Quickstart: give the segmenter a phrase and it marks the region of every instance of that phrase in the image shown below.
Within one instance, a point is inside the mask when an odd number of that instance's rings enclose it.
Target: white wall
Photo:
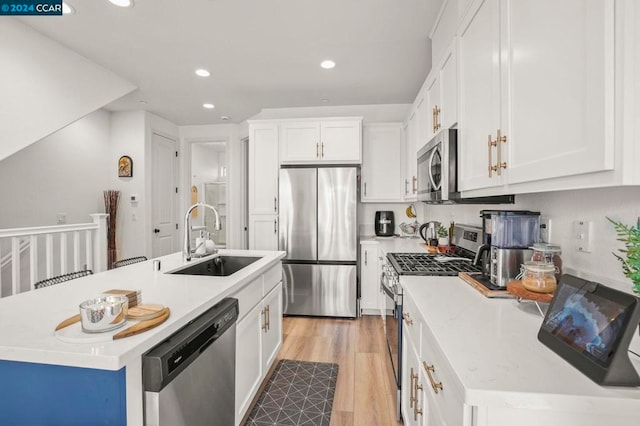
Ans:
[[[421,221],[438,220],[447,223],[452,219],[457,223],[464,223],[480,225],[479,211],[483,209],[494,209],[507,210],[514,209],[538,211],[551,219],[551,241],[561,245],[564,266],[583,276],[630,291],[631,287],[630,281],[623,275],[620,264],[611,253],[623,247],[623,243],[617,241],[613,226],[606,220],[605,216],[634,225],[640,213],[640,187],[617,187],[595,189],[517,195],[515,205],[466,205],[444,206],[423,205]],[[590,254],[577,251],[577,244],[573,236],[573,223],[578,220],[592,221],[593,225],[592,232],[593,250]]]
[[[108,164],[105,160],[109,154],[109,111],[98,110],[53,134],[0,161],[0,229],[46,225],[56,225],[56,213],[67,213],[67,223],[91,223],[90,213],[105,212],[102,191],[109,188]]]
[[[35,31],[30,27],[11,17],[3,17],[0,27],[0,91],[3,100],[0,104],[0,160],[58,130],[134,90],[135,86],[111,72]]]

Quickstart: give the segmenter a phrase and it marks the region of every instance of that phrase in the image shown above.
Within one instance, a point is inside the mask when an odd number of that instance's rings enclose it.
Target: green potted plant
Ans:
[[[438,244],[440,246],[448,246],[449,244],[449,233],[448,229],[441,225],[437,228]]]
[[[613,220],[607,216],[607,218],[614,226],[618,237],[618,241],[622,241],[625,245],[625,249],[618,250],[625,255],[620,255],[614,252],[613,254],[622,264],[623,271],[624,275],[632,281],[633,285],[633,291],[640,296],[640,216],[635,226],[631,225],[627,225]]]

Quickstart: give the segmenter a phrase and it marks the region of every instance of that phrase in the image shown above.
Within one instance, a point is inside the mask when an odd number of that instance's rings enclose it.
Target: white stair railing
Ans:
[[[90,214],[92,223],[7,229],[0,230],[0,243],[4,240],[11,240],[10,252],[0,260],[0,297],[3,297],[2,272],[10,266],[11,294],[15,295],[21,292],[21,281],[23,270],[21,263],[21,254],[29,252],[29,286],[32,291],[36,282],[56,276],[84,269],[85,265],[95,273],[106,270],[107,258],[107,248],[106,221],[108,214]],[[44,275],[40,275],[39,246],[40,242],[44,242]],[[54,248],[54,236],[57,237],[58,245]],[[55,261],[59,262],[59,268],[55,268]],[[84,238],[84,254],[81,243]],[[73,270],[68,270],[71,263]]]

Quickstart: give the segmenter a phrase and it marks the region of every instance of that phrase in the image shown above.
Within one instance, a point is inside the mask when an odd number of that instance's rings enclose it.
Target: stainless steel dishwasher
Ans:
[[[227,297],[142,356],[145,412],[145,424],[149,426],[163,426],[234,425],[235,401],[235,324],[238,314],[238,301]]]

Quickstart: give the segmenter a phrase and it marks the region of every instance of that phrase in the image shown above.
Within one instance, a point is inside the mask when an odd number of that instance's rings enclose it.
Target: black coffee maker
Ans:
[[[394,215],[393,211],[376,211],[375,216],[375,232],[376,236],[393,236],[395,227],[394,219]]]

